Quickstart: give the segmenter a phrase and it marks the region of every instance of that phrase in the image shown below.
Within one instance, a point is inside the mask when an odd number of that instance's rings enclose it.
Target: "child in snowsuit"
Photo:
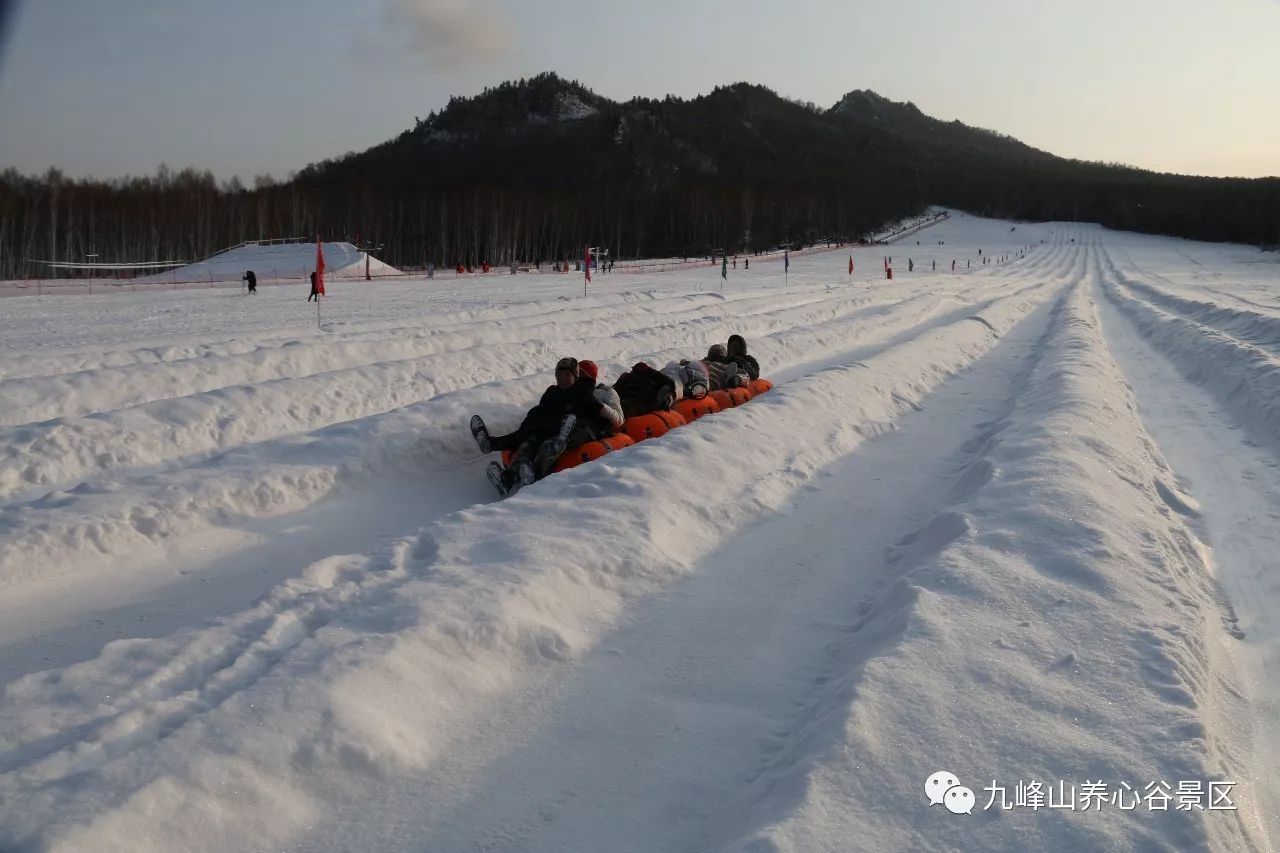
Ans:
[[[310,277],[311,290],[307,300],[309,302],[314,299],[317,303],[319,294],[317,287],[317,273],[314,271],[310,273],[309,279]]]
[[[242,279],[247,282],[248,294],[256,293],[257,281],[255,272],[251,270],[250,271],[246,271]]]

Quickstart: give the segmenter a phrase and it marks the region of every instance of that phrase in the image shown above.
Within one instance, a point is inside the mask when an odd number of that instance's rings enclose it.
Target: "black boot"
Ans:
[[[508,496],[510,492],[510,488],[507,482],[506,471],[499,462],[496,461],[489,463],[486,473],[489,480],[502,497]]]
[[[478,415],[474,415],[470,420],[470,430],[478,446],[482,453],[488,453],[492,452],[492,444],[490,436],[486,426],[482,418]]]
[[[557,434],[543,443],[539,448],[535,461],[535,469],[545,474],[549,472],[559,458],[567,448],[568,440],[576,424],[576,415],[568,414],[564,418]]]

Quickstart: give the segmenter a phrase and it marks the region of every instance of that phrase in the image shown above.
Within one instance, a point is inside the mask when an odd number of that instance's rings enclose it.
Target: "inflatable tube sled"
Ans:
[[[566,450],[560,457],[552,468],[550,473],[557,473],[577,466],[583,463],[596,459],[613,451],[635,444],[634,440],[625,433],[620,433],[599,440],[586,443],[577,447]]]
[[[723,411],[735,405],[727,390],[721,389],[707,393],[707,399],[713,399],[719,411]]]
[[[687,424],[705,415],[720,412],[720,407],[710,395],[699,399],[687,398],[678,401],[673,410],[683,417]]]
[[[623,423],[623,432],[565,450],[549,473],[557,473],[577,466],[638,442],[660,437],[673,429],[691,422],[703,416],[738,406],[773,388],[773,384],[767,379],[760,378],[752,381],[748,386],[712,392],[701,398],[688,398],[678,401],[671,411],[657,411],[629,418]],[[510,466],[515,451],[504,450],[501,454],[503,467]]]
[[[741,405],[749,401],[753,396],[747,388],[742,387],[723,389],[711,392],[708,396],[715,400],[721,411]]]
[[[598,440],[589,442],[566,450],[559,458],[549,473],[556,473],[600,457],[612,451],[634,444],[634,440],[623,432]],[[504,468],[510,466],[515,454],[514,450],[505,450],[500,453]]]
[[[635,442],[660,437],[673,428],[685,425],[686,421],[681,415],[674,411],[662,410],[627,418],[623,425],[623,432]]]

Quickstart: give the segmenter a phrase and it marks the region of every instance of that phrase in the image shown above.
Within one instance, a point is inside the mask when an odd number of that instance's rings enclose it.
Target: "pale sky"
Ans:
[[[207,167],[221,178],[271,172],[280,177],[313,161],[382,143],[455,95],[474,95],[486,86],[550,69],[612,99],[698,95],[720,84],[748,81],[827,107],[851,89],[872,89],[893,100],[912,101],[929,115],[997,130],[1059,155],[1202,175],[1280,176],[1280,0],[1075,0],[1047,4],[1026,0],[655,0],[633,3],[565,0],[19,0],[0,45],[0,167],[106,177],[153,172],[158,165]]]

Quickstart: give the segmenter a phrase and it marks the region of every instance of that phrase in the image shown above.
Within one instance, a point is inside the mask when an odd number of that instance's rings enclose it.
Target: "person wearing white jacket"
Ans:
[[[708,393],[710,385],[705,365],[698,361],[683,360],[678,362],[672,361],[662,368],[662,373],[670,377],[676,383],[677,398],[687,398],[700,399]]]
[[[594,389],[594,397],[603,406],[599,418],[613,428],[608,433],[615,434],[621,431],[625,419],[620,396],[613,387],[599,382]],[[580,370],[586,375],[590,376],[594,379],[598,374],[598,369],[592,361],[584,361],[579,363]]]

